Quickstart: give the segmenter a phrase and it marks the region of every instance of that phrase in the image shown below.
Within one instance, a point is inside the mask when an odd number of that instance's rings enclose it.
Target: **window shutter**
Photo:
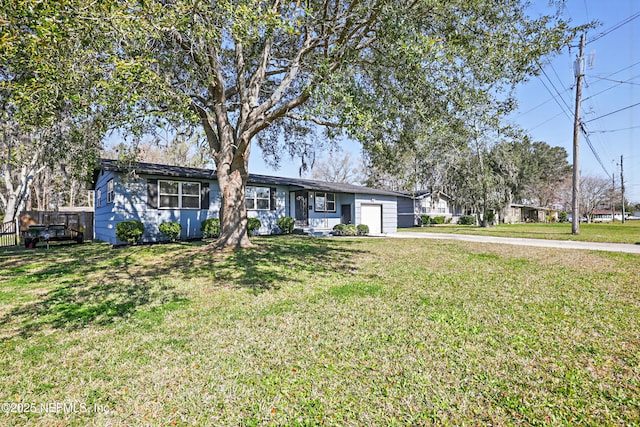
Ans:
[[[202,183],[201,186],[201,209],[208,210],[209,208],[210,202],[210,198],[209,183]]]
[[[158,208],[158,179],[147,179],[147,205],[149,208],[156,209]]]
[[[277,189],[275,188],[270,188],[270,209],[271,211],[275,211],[277,207]]]

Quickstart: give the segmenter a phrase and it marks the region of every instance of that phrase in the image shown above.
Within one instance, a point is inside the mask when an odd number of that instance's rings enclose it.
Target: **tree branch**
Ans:
[[[214,129],[213,121],[211,116],[208,111],[199,105],[192,101],[191,105],[191,109],[198,114],[201,119],[202,124],[209,143],[210,149],[214,153],[220,151],[220,141],[218,135]]]
[[[276,89],[271,95],[269,99],[253,110],[249,118],[249,122],[264,121],[261,117],[265,117],[268,111],[281,101],[284,95],[298,75],[300,68],[302,59],[311,49],[314,40],[308,32],[305,37],[305,41],[296,54],[290,65],[286,74]]]
[[[337,128],[345,126],[344,124],[337,123],[321,119],[314,116],[310,116],[308,117],[288,112],[282,117],[287,117],[295,120],[302,121],[310,121],[316,124],[327,127]]]

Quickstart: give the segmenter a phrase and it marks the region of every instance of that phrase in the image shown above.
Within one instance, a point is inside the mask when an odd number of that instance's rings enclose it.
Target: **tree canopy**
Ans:
[[[476,98],[499,109],[507,89],[537,71],[536,60],[563,47],[577,31],[557,16],[528,17],[525,3],[519,0],[414,0],[407,2],[392,0],[321,0],[293,1],[227,0],[206,3],[198,0],[107,0],[84,4],[73,0],[60,1],[45,0],[37,3],[61,11],[60,20],[70,19],[71,27],[63,21],[48,26],[52,33],[80,51],[85,78],[98,66],[100,79],[87,90],[98,95],[91,104],[99,111],[109,112],[114,124],[140,130],[157,115],[171,121],[203,127],[216,166],[221,193],[221,232],[219,246],[248,246],[244,194],[252,142],[258,144],[276,164],[283,154],[307,158],[317,145],[345,133],[360,140],[371,158],[389,158],[415,144],[407,136],[418,135],[413,141],[427,141],[432,134],[441,142],[470,124],[464,120],[468,100]],[[76,24],[89,30],[90,38],[66,33]],[[39,28],[35,27],[17,37],[27,39]],[[72,68],[53,75],[78,75]],[[38,14],[36,22],[48,22],[45,12]],[[19,6],[31,3],[14,0]]]
[[[9,0],[2,3],[0,22],[2,33],[0,40],[0,163],[0,207],[4,213],[5,221],[11,221],[25,205],[30,195],[30,185],[45,168],[63,167],[66,174],[77,176],[87,172],[94,157],[98,154],[105,124],[100,118],[100,106],[93,102],[97,82],[102,79],[101,68],[96,61],[96,51],[88,47],[90,41],[97,48],[91,27],[84,17],[91,6],[77,0],[45,1],[37,2],[31,1]]]

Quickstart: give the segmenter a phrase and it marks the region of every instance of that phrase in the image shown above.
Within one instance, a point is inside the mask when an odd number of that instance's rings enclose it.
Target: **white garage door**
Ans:
[[[367,225],[369,228],[369,234],[382,234],[382,205],[367,205],[363,204],[361,207],[361,223]]]

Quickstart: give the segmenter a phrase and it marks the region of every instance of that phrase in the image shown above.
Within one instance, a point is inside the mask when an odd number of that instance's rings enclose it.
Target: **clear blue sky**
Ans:
[[[602,24],[586,33],[585,72],[581,118],[589,136],[580,135],[580,170],[583,175],[608,176],[615,172],[616,188],[620,186],[620,156],[623,156],[625,187],[628,200],[640,204],[640,105],[632,106],[640,102],[640,0],[566,0],[565,14],[576,25],[596,20]],[[551,145],[565,147],[572,162],[573,120],[575,101],[575,82],[573,63],[578,53],[579,37],[570,51],[566,49],[558,56],[543,63],[543,73],[518,89],[517,98],[520,106],[513,119],[532,136],[534,140],[545,141]],[[532,10],[543,11],[548,4],[547,0],[537,0]]]
[[[640,0],[565,0],[564,13],[576,26],[596,19],[602,24],[587,33],[587,44],[585,50],[586,74],[583,87],[582,119],[589,134],[589,140],[597,156],[590,148],[583,134],[580,138],[580,168],[583,175],[592,175],[611,178],[612,173],[616,174],[616,187],[620,184],[620,156],[623,155],[625,186],[628,200],[640,204],[640,105],[629,107],[640,102]],[[560,55],[542,61],[544,73],[518,88],[517,95],[519,108],[512,116],[512,120],[526,130],[534,140],[566,148],[572,163],[573,116],[575,101],[575,79],[573,69],[579,38],[577,38],[572,49],[565,49]],[[250,163],[250,172],[255,173],[297,176],[300,160],[283,159],[280,170],[276,172],[264,163],[259,148],[253,147]],[[530,10],[531,17],[541,13],[549,13],[548,0],[536,0]],[[359,149],[357,145],[351,144],[344,148],[357,156]]]

